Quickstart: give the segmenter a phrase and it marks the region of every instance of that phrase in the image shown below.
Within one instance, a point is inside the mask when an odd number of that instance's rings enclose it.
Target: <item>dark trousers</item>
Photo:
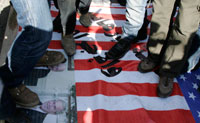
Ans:
[[[59,13],[57,17],[56,16],[57,23],[61,23],[62,27],[63,35],[72,34],[75,29],[76,21],[76,13],[78,9],[81,14],[86,14],[89,10],[89,5],[90,7],[91,0],[54,0],[54,3],[57,9],[59,9]]]
[[[37,29],[33,27],[25,27],[24,31],[21,34],[16,40],[12,48],[11,53],[12,51],[10,58],[11,56],[11,61],[10,66],[12,69],[12,73],[11,70],[9,68],[8,58],[5,65],[0,68],[0,77],[1,77],[3,81],[5,86],[10,87],[15,87],[21,84],[22,82],[25,78],[32,70],[39,59],[45,53],[52,36],[52,32],[51,31],[49,32],[43,30]]]

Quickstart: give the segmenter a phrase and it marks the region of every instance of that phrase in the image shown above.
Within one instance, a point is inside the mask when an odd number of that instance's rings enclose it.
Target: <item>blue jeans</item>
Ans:
[[[200,28],[199,28],[193,40],[192,45],[190,49],[188,61],[188,66],[187,71],[189,72],[196,66],[199,61],[200,57]]]
[[[127,20],[123,25],[122,29],[123,33],[122,34],[122,38],[125,38],[129,40],[133,40],[136,36],[137,37],[138,32],[140,29],[142,27],[145,13],[145,9],[147,2],[147,0],[127,0],[126,9],[126,20]]]
[[[21,84],[24,79],[31,71],[41,56],[43,56],[47,48],[52,36],[52,29],[53,29],[51,16],[48,3],[47,0],[11,0],[13,6],[17,13],[17,18],[18,24],[22,27],[22,31],[21,31],[13,42],[13,43],[8,53],[6,64],[0,68],[0,78],[1,76],[3,82],[6,87],[15,87]]]

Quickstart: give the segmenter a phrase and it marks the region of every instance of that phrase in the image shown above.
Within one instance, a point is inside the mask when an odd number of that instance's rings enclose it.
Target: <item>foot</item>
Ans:
[[[79,20],[81,24],[85,27],[87,27],[91,26],[92,22],[92,20],[89,13],[85,13],[87,14],[81,14],[80,19],[81,20]]]
[[[64,50],[68,56],[73,56],[76,52],[76,46],[75,41],[73,37],[73,34],[68,34],[70,35],[66,35],[62,37],[61,43],[64,49]]]
[[[16,104],[21,105],[19,106],[29,107],[33,107],[39,104],[40,102],[39,98],[37,94],[33,92],[24,85],[22,84],[14,88],[9,88],[8,90],[12,98],[15,100]]]
[[[36,67],[47,66],[54,66],[59,64],[63,62],[64,60],[65,62],[65,57],[64,56],[61,52],[55,51],[46,51],[44,55],[42,56],[38,62],[37,61]]]
[[[173,90],[173,82],[174,78],[172,77],[160,76],[160,78],[157,90],[157,95],[160,97],[165,98],[171,95]]]
[[[118,0],[119,4],[122,6],[126,6],[126,0]]]
[[[148,58],[144,60],[139,63],[138,67],[138,71],[142,73],[150,72],[150,71],[154,70],[157,66],[157,64],[149,59]]]
[[[119,42],[118,42],[105,54],[108,59],[119,59],[123,57],[130,49],[131,45],[131,41],[128,41],[124,39],[120,39]]]

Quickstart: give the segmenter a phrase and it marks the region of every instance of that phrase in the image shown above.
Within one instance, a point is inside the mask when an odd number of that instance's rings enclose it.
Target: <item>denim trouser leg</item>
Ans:
[[[188,59],[188,63],[189,63],[187,70],[189,72],[196,66],[199,61],[200,57],[200,41],[199,43],[200,39],[200,28],[199,28],[193,40],[192,45],[190,49],[191,52],[189,52],[189,56],[190,55]]]
[[[45,52],[51,39],[52,33],[52,22],[49,8],[47,0],[11,0],[13,6],[17,13],[17,17],[18,23],[22,28],[22,30],[14,41],[8,53],[7,60],[6,64],[2,67],[0,69],[0,75],[3,81],[5,86],[10,87],[14,87],[22,83],[23,79],[28,75],[35,65],[39,59]]]
[[[125,38],[129,40],[133,40],[137,35],[139,30],[142,26],[144,18],[145,13],[145,9],[147,2],[147,0],[127,0],[126,9],[126,18],[127,20],[124,24],[122,28],[123,34],[122,33],[122,38]]]

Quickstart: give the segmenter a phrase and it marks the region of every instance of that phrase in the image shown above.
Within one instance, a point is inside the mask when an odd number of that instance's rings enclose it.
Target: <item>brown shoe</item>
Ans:
[[[157,64],[147,58],[147,59],[144,60],[139,63],[138,67],[138,71],[142,73],[150,72],[151,71],[157,67]]]
[[[15,100],[16,104],[21,105],[19,106],[29,107],[33,107],[39,104],[40,102],[40,101],[36,93],[33,92],[29,89],[23,84],[20,85],[14,88],[9,88],[8,90],[11,95],[11,97]]]
[[[79,21],[84,27],[88,27],[91,26],[92,22],[92,20],[89,13],[85,13],[87,14],[81,14]]]
[[[165,98],[171,95],[173,90],[173,82],[174,78],[172,77],[160,76],[159,85],[158,83],[157,93],[159,97]]]
[[[62,37],[61,43],[64,49],[64,50],[68,56],[73,56],[76,52],[76,46],[75,41],[73,37],[73,34],[68,34],[70,35],[66,35]]]
[[[46,52],[40,59],[36,65],[36,67],[47,66],[54,66],[59,64],[63,62],[64,60],[65,62],[65,57],[64,56],[61,52],[55,51],[46,51]]]

